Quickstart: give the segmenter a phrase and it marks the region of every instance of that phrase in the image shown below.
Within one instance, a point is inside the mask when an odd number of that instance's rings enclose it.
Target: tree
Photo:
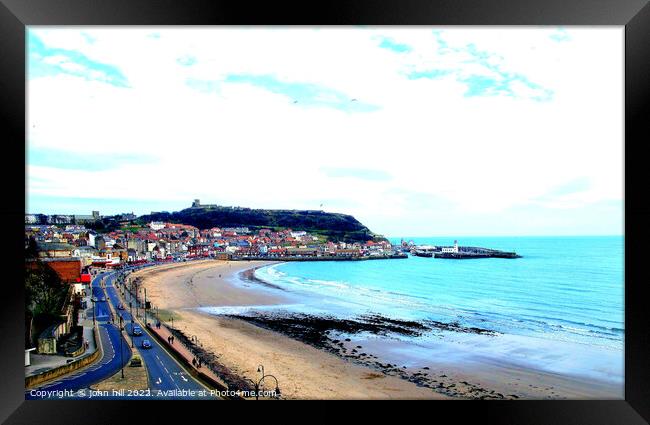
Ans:
[[[102,220],[90,223],[86,223],[86,227],[92,230],[94,230],[98,232],[102,232],[106,230],[106,227]]]
[[[26,249],[25,254],[26,259],[37,259],[38,257],[38,248],[36,240],[34,236],[30,236],[29,238],[28,245]]]
[[[34,327],[39,328],[52,323],[57,320],[68,295],[69,287],[63,284],[56,272],[45,264],[34,259],[29,262],[31,266],[26,268],[25,275],[25,322],[29,327],[26,334],[26,344],[31,346],[32,340],[32,331]]]

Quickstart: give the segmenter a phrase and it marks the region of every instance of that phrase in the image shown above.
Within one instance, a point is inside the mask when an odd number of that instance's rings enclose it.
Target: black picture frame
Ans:
[[[625,26],[625,367],[625,400],[615,401],[503,401],[431,402],[411,404],[407,409],[439,417],[446,413],[458,420],[478,418],[483,422],[522,424],[642,424],[650,421],[650,322],[644,290],[648,280],[644,275],[645,245],[650,236],[650,209],[646,200],[644,148],[649,138],[644,134],[650,114],[650,7],[647,0],[536,0],[416,0],[314,1],[297,3],[261,2],[257,3],[196,0],[191,1],[141,0],[86,1],[82,0],[0,0],[0,90],[4,161],[2,166],[4,194],[1,210],[6,232],[2,245],[4,270],[1,295],[0,348],[2,355],[0,379],[0,419],[10,423],[129,423],[142,420],[150,423],[169,417],[170,410],[214,415],[215,406],[207,402],[161,404],[153,401],[146,405],[127,401],[24,401],[23,334],[23,235],[25,191],[16,184],[21,168],[25,173],[25,29],[31,25],[329,25],[609,25]],[[243,420],[254,420],[261,409],[242,409]],[[218,410],[241,411],[241,406],[221,402]],[[335,416],[338,409],[324,409],[319,406],[318,417]],[[386,411],[395,409],[382,404],[381,408],[363,405],[362,410]],[[287,403],[266,403],[263,410],[271,412]]]

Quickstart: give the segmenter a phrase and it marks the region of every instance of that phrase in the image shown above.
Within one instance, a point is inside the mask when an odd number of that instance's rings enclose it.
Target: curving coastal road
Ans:
[[[145,326],[141,326],[144,335],[133,337],[132,330],[133,325],[131,315],[127,309],[124,310],[115,310],[122,316],[127,331],[132,337],[135,344],[141,344],[143,339],[147,339],[151,344],[151,348],[147,349],[141,348],[139,351],[147,367],[147,371],[149,379],[149,384],[152,394],[156,394],[157,398],[167,398],[164,394],[175,389],[179,391],[184,390],[192,390],[196,391],[205,390],[206,388],[185,371],[180,365],[158,342],[148,331]],[[106,280],[106,291],[112,304],[117,308],[120,303],[117,289],[114,285],[116,275],[112,274]],[[184,397],[170,397],[175,399]],[[120,318],[116,318],[117,324]]]
[[[119,318],[115,317],[115,324],[111,323],[111,311],[107,302],[112,303],[116,311],[122,315],[128,333],[132,335],[131,315],[125,310],[117,310],[120,301],[114,284],[116,276],[115,272],[105,272],[97,275],[91,283],[93,297],[99,300],[108,294],[106,302],[95,302],[95,318],[98,324],[99,335],[103,349],[103,357],[96,363],[41,386],[26,390],[25,395],[26,399],[57,399],[62,398],[60,391],[67,390],[63,398],[70,399],[88,398],[90,393],[89,387],[117,373],[121,369],[120,342],[121,338],[124,362],[127,366],[132,353],[130,346],[118,330]],[[140,391],[138,395],[96,395],[92,398],[119,399],[150,398],[161,399],[216,399],[210,395],[210,390],[196,380],[147,332],[146,328],[142,327],[144,334],[134,338],[134,344],[141,344],[142,339],[148,339],[153,347],[149,349],[140,348],[140,354],[146,366],[149,380],[149,390]],[[106,293],[101,286],[102,278],[105,278]]]

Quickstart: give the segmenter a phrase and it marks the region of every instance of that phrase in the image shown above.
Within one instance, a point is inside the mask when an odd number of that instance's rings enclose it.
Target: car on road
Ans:
[[[143,339],[141,346],[146,349],[151,348],[152,346],[149,340],[145,339],[144,341]]]
[[[132,331],[132,335],[134,336],[138,336],[142,335],[142,329],[138,326],[133,326]]]
[[[142,365],[142,360],[139,356],[135,355],[133,355],[130,362],[130,366],[133,367],[141,367]]]
[[[105,297],[101,297],[101,302],[105,302],[106,300],[106,298]]]

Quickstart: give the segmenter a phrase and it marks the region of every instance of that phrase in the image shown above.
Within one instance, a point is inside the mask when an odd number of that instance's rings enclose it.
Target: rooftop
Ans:
[[[40,251],[57,250],[61,251],[68,250],[73,251],[76,247],[72,245],[64,243],[50,242],[42,242],[37,244],[39,252]]]

